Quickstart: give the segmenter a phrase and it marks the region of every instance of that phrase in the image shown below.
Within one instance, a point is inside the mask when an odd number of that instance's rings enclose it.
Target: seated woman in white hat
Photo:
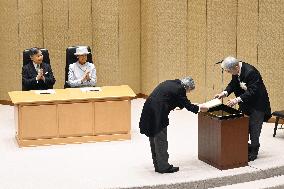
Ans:
[[[78,60],[78,61],[74,63],[69,65],[68,80],[68,84],[72,87],[92,87],[96,85],[96,70],[94,64],[87,62],[87,54],[89,54],[87,47],[82,46],[77,48],[75,53],[73,54],[77,56]]]

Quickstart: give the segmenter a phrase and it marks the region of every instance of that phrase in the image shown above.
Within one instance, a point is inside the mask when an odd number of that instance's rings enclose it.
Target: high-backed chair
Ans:
[[[23,66],[27,65],[27,64],[32,62],[32,61],[30,57],[30,49],[25,49],[23,52]],[[49,53],[47,49],[43,48],[39,48],[39,51],[40,49],[43,55],[43,62],[48,63],[46,64],[50,64],[50,62]],[[22,84],[22,91],[26,91],[27,90]]]
[[[23,52],[23,66],[24,66],[29,63],[33,61],[31,60],[30,55],[30,49],[25,49]],[[43,62],[50,64],[50,62],[49,53],[47,49],[43,48],[39,48],[41,51],[43,55]]]
[[[65,79],[64,88],[68,88],[70,87],[68,83],[67,84],[68,78],[69,65],[76,62],[78,60],[76,55],[73,54],[76,52],[76,48],[80,47],[78,46],[71,46],[66,49],[66,57],[65,74]],[[86,46],[89,52],[90,52],[87,56],[87,62],[93,63],[91,49],[89,46]]]

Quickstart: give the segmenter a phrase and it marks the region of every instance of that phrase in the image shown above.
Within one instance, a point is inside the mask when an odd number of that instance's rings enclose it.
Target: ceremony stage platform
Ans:
[[[149,140],[146,136],[140,134],[138,125],[141,112],[145,99],[136,99],[131,101],[131,140],[121,141],[102,142],[45,146],[19,148],[15,136],[14,113],[14,106],[0,105],[0,189],[73,189],[77,188],[84,189],[118,188],[173,189],[180,188],[185,189],[226,188],[284,188],[284,164],[284,130],[278,130],[276,137],[272,137],[274,125],[273,123],[264,123],[260,139],[261,146],[258,158],[254,161],[248,163],[248,166],[232,169],[224,170],[220,170],[198,159],[198,115],[189,112],[185,109],[172,111],[169,116],[170,122],[168,129],[169,153],[170,157],[169,162],[176,166],[180,166],[180,172],[169,174],[161,174],[154,172],[151,156]]]

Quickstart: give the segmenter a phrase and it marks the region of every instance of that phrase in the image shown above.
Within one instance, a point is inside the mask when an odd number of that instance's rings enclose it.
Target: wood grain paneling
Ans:
[[[65,68],[65,50],[67,46],[68,36],[69,18],[68,13],[69,1],[67,0],[55,1],[57,0],[43,0],[43,27],[44,43],[44,47],[48,49],[49,51],[51,64],[56,82],[54,88],[63,88],[64,84]]]
[[[21,124],[22,128],[22,129],[19,134],[21,134],[18,136],[22,139],[26,139],[45,138],[52,138],[57,136],[58,132],[57,120],[57,116],[56,105],[40,105],[38,106],[22,106],[20,112],[19,119],[20,119],[19,123]],[[48,114],[46,113],[49,112]]]
[[[128,101],[107,101],[103,102],[95,102],[94,104],[95,114],[95,120],[94,133],[95,135],[104,134],[111,134],[128,133],[131,127],[130,124],[130,102]]]
[[[58,121],[59,135],[60,137],[71,136],[85,136],[92,135],[93,133],[93,128],[94,122],[93,117],[93,105],[92,101],[87,103],[78,103],[62,104],[58,104]]]
[[[188,58],[187,59],[187,68],[186,70],[188,75],[192,76],[195,82],[195,90],[191,93],[190,93],[189,97],[191,101],[201,103],[205,101],[206,93],[206,85],[205,87],[206,81],[206,58],[207,30],[206,25],[207,27],[206,20],[206,0],[198,1],[192,0],[188,0],[188,6],[187,19],[188,17],[187,26],[187,34],[188,38],[187,43],[187,49],[188,49],[187,53]]]
[[[249,1],[245,0],[238,0],[238,5],[237,26],[237,58],[253,65],[257,65],[257,57],[258,35],[258,20],[259,16],[258,11],[258,1],[260,0],[253,0]]]
[[[208,100],[213,98],[215,94],[220,92],[227,84],[231,78],[231,75],[224,73],[224,86],[222,86],[222,77],[221,70],[220,66],[215,64],[217,62],[228,56],[236,56],[236,28],[237,0],[207,0],[207,46],[206,69],[206,90],[207,88],[206,99]]]
[[[92,10],[93,20],[92,24],[93,30],[93,48],[96,53],[95,62],[96,67],[98,71],[97,70],[98,84],[99,86],[108,85],[115,85],[119,83],[121,79],[121,75],[119,66],[118,51],[119,47],[118,32],[119,31],[118,24],[119,19],[118,8],[119,5],[118,0],[108,0],[104,1],[100,0],[92,0]]]
[[[8,0],[10,1],[5,0],[6,1],[0,1],[0,25],[1,23],[0,32],[0,39],[2,48],[0,48],[0,100],[9,100],[8,94],[7,92],[12,90],[16,90],[20,89],[21,83],[20,85],[21,79],[21,69],[20,71],[21,65],[19,55],[19,38],[18,31],[19,33],[18,18],[19,20],[18,11],[18,0]]]
[[[168,79],[174,79],[183,77],[186,75],[187,53],[187,1],[183,0],[183,1],[142,1],[141,2],[141,60],[142,68],[141,70],[142,74],[141,81],[142,93],[149,94],[158,83]]]
[[[284,63],[284,45],[284,2],[280,0],[259,0],[259,35],[258,41],[259,45],[258,50],[258,68],[261,73],[267,89],[269,94],[272,110],[272,111],[279,110],[283,110],[284,101],[282,97],[284,95],[284,91],[282,87],[282,83],[284,79]]]
[[[121,75],[120,84],[126,84],[130,86],[135,92],[135,93],[139,93],[141,89],[140,88],[140,77],[141,79],[140,70],[140,0],[120,0],[119,3],[119,34],[118,32],[119,38],[119,67]]]

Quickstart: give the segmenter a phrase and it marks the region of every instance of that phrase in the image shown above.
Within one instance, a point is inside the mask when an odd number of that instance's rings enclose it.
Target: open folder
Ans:
[[[216,98],[214,99],[213,99],[202,104],[199,105],[205,105],[205,107],[209,108],[207,109],[212,108],[221,104],[222,104],[221,100]]]

